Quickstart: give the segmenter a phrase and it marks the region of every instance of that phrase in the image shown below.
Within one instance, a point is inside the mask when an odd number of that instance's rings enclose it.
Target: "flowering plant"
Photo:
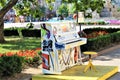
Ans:
[[[89,34],[87,34],[87,38],[93,38],[104,35],[108,34],[108,32],[104,31],[95,31]]]
[[[34,62],[35,63],[36,60],[36,62],[40,61],[41,58],[40,57],[39,53],[41,53],[41,48],[37,48],[34,50],[21,50],[17,52],[7,52],[4,54],[0,53],[0,57],[5,56],[12,56],[16,55],[20,57],[23,57],[26,63],[31,64]],[[34,65],[34,64],[33,64],[33,65]]]

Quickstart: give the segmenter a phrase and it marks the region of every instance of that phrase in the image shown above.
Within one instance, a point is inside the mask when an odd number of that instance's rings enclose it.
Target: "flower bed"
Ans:
[[[17,52],[6,52],[5,54],[1,53],[0,52],[0,57],[5,56],[11,56],[16,55],[20,57],[24,57],[26,60],[33,59],[35,57],[39,56],[38,52],[39,54],[41,50],[41,48],[37,48],[36,50],[21,50]]]
[[[40,56],[41,52],[41,48],[38,48],[34,50],[25,50],[21,51],[21,50],[17,52],[8,52],[3,54],[2,52],[0,55],[0,76],[10,76],[15,74],[16,73],[20,73],[25,65],[30,65],[28,66],[36,67],[40,64],[41,58]]]
[[[116,44],[120,43],[120,28],[87,28],[89,29],[85,29],[84,31],[86,34],[87,36],[85,37],[89,39],[87,39],[87,44],[81,46],[81,50],[84,51],[99,51],[113,45],[114,44],[118,43]]]
[[[107,34],[109,33],[103,30],[99,30],[101,31],[95,31],[89,34],[87,34],[87,38],[94,38],[100,36],[102,36]]]

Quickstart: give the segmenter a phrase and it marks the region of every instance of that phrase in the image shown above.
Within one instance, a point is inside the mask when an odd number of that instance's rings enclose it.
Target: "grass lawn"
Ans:
[[[37,38],[33,37],[35,38],[31,37],[27,37],[23,38],[23,40],[18,37],[17,37],[11,36],[13,37],[5,37],[6,43],[0,44],[0,53],[3,53],[11,51],[25,50],[27,49],[30,50],[32,49],[39,48],[41,44],[40,43],[40,38]]]

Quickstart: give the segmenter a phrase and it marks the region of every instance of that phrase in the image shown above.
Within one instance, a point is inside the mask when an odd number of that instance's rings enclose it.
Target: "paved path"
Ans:
[[[93,64],[97,65],[101,65],[112,66],[118,66],[119,68],[119,69],[118,73],[114,75],[110,78],[107,80],[120,80],[120,45],[113,47],[114,48],[116,47],[117,49],[113,49],[112,51],[112,48],[107,50],[106,53],[99,56],[93,59]]]
[[[113,51],[103,54],[97,57],[93,60],[93,64],[100,65],[105,65],[112,66],[110,65],[114,66],[118,66],[119,68],[119,72],[120,70],[120,48],[118,49],[117,49]]]

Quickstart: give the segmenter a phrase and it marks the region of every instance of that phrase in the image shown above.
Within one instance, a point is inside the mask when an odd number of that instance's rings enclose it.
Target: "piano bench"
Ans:
[[[87,66],[85,67],[84,72],[88,72],[87,71],[89,68],[94,70],[96,73],[97,71],[93,64],[92,65],[92,61],[91,56],[93,55],[97,55],[97,53],[92,51],[86,51],[82,53],[89,56],[89,61]]]

